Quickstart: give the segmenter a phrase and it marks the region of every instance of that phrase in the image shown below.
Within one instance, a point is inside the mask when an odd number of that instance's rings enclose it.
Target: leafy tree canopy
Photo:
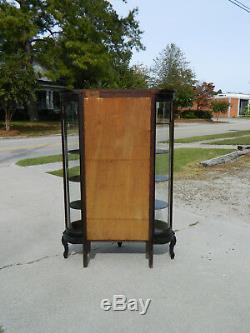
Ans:
[[[128,64],[124,64],[124,66],[120,66],[119,79],[118,86],[121,88],[146,88],[149,86],[150,76],[149,69],[143,65],[142,64],[134,65],[130,67],[129,68]]]
[[[154,61],[154,65],[152,69],[153,77],[152,81],[153,85],[158,87],[176,90],[176,102],[175,100],[176,107],[180,106],[182,107],[187,106],[191,106],[193,101],[194,95],[194,90],[193,88],[196,81],[195,78],[195,74],[189,66],[189,62],[187,61],[183,52],[180,48],[173,43],[169,44],[166,47]]]
[[[47,69],[47,75],[54,80],[63,79],[66,84],[77,87],[104,86],[114,86],[119,84],[119,68],[124,63],[128,64],[131,57],[133,48],[138,50],[143,48],[140,39],[142,33],[136,20],[137,9],[130,11],[126,17],[119,17],[109,1],[103,0],[20,0],[12,1],[0,0],[0,61],[18,51],[24,52],[31,63],[37,62]]]
[[[197,110],[200,110],[206,108],[210,109],[211,105],[211,102],[212,98],[216,93],[214,90],[215,87],[213,83],[212,82],[206,83],[208,82],[204,82],[196,85],[195,90],[195,99],[197,107]]]
[[[230,104],[226,101],[221,100],[217,99],[216,99],[212,101],[212,108],[213,112],[217,113],[218,112],[227,112],[229,105]]]
[[[16,109],[25,106],[36,98],[34,92],[36,85],[37,81],[31,64],[27,65],[26,60],[19,54],[10,58],[5,61],[6,62],[0,64],[0,103],[1,107],[5,112],[5,126],[6,130],[10,130],[10,122],[13,114]]]
[[[39,76],[46,76],[54,81],[60,81],[69,87],[81,88],[96,87],[118,87],[122,85],[135,86],[140,85],[138,71],[128,66],[134,49],[143,49],[140,39],[142,34],[136,19],[137,9],[131,10],[126,17],[120,17],[113,8],[110,2],[106,0],[0,0],[0,47],[1,91],[1,107],[5,112],[6,119],[10,120],[13,107],[22,100],[23,104],[33,99],[34,93],[34,80],[36,76],[33,65],[37,64],[46,70]],[[10,91],[6,88],[11,86]]]
[[[218,99],[216,99],[211,102],[212,110],[216,115],[217,119],[218,122],[218,118],[221,113],[226,113],[228,110],[229,105],[230,105],[227,101]]]

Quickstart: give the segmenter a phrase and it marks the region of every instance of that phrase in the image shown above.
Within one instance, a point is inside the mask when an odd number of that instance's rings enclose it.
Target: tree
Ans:
[[[180,107],[192,106],[192,103],[194,98],[194,94],[195,74],[189,66],[189,62],[187,61],[183,52],[180,48],[173,43],[171,43],[166,47],[154,61],[154,65],[152,71],[153,75],[152,84],[157,87],[176,90],[175,108]]]
[[[5,127],[6,131],[10,131],[10,124],[13,114],[18,107],[23,107],[28,104],[36,98],[34,92],[36,85],[36,78],[32,66],[27,64],[25,60],[18,55],[1,64],[0,65],[0,104],[5,114]]]
[[[119,75],[121,67],[127,64],[127,71],[133,48],[138,50],[143,48],[140,39],[142,33],[136,20],[137,9],[130,11],[126,17],[119,17],[108,0],[59,0],[16,0],[10,1],[0,0],[0,63],[9,62],[18,52],[25,61],[22,66],[33,70],[29,66],[37,63],[47,70],[44,74],[50,79],[63,82],[68,88],[109,87],[119,86],[120,80]]]
[[[143,65],[141,64],[131,66],[131,67],[127,64],[125,64],[121,69],[119,73],[119,79],[118,86],[121,88],[147,88],[149,85],[150,78],[149,69]]]
[[[132,54],[133,47],[138,50],[143,48],[140,39],[142,33],[139,29],[138,23],[135,19],[138,9],[131,10],[126,17],[120,18],[113,8],[109,1],[103,0],[94,1],[90,0],[76,0],[70,1],[65,0],[53,2],[51,9],[52,16],[60,33],[57,34],[56,47],[49,47],[50,54],[43,58],[44,52],[44,43],[38,41],[37,47],[41,56],[39,60],[46,68],[50,68],[49,75],[55,80],[63,77],[67,85],[79,88],[100,87],[114,87],[118,86],[120,81],[119,74],[125,63],[129,64]],[[56,43],[54,38],[52,43]]]
[[[212,107],[212,111],[216,114],[217,119],[217,123],[218,121],[219,115],[221,115],[221,113],[226,113],[228,110],[228,108],[230,104],[227,102],[222,100],[216,99],[211,102]]]
[[[219,89],[216,93],[216,95],[221,94],[223,93],[221,89]]]
[[[207,108],[205,109],[209,109],[211,108],[211,104],[212,98],[215,94],[214,88],[215,88],[214,84],[210,82],[209,83],[205,82],[196,85],[195,90],[195,99],[197,110],[201,110]]]

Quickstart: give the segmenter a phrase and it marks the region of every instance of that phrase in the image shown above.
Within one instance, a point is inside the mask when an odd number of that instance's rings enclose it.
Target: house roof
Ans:
[[[250,94],[236,93],[221,93],[223,94],[219,94],[213,97],[220,99],[221,98],[233,98],[244,99],[248,99],[249,101],[250,97]]]

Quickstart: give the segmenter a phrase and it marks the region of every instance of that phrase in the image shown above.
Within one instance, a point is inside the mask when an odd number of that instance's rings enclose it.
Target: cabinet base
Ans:
[[[165,244],[169,243],[169,253],[172,260],[175,257],[174,248],[176,244],[176,238],[175,233],[169,226],[166,222],[159,220],[155,220],[154,227],[153,244]],[[70,228],[68,228],[63,232],[62,239],[62,244],[64,248],[64,252],[63,254],[64,258],[68,258],[69,252],[69,248],[68,244],[83,244],[83,232],[82,223],[80,220],[72,223]],[[122,241],[117,242],[118,247],[122,247]]]
[[[64,258],[68,258],[68,254],[69,250],[68,243],[73,244],[82,244],[83,242],[83,233],[82,222],[83,221],[79,220],[72,223],[70,228],[65,228],[67,229],[63,232],[62,239],[62,243],[64,247],[64,252],[63,254]]]

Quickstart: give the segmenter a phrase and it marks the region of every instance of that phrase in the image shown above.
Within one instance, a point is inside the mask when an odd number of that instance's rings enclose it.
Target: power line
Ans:
[[[240,1],[236,0],[229,0],[229,1],[242,9],[247,11],[248,12],[250,11],[250,7],[246,6],[245,4]]]
[[[248,10],[250,10],[250,7],[246,6],[245,4],[240,1],[236,0],[232,0],[235,2],[246,8]]]
[[[242,3],[236,0],[228,0],[228,1],[242,9],[247,12],[250,13],[250,8],[246,6]]]

